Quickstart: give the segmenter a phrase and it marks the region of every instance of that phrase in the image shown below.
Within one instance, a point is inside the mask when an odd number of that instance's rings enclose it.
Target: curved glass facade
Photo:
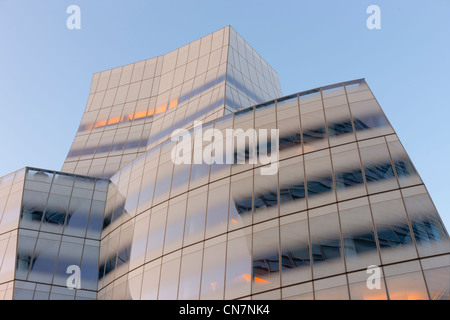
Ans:
[[[177,142],[169,140],[153,148],[114,175],[110,187],[119,190],[109,209],[117,218],[103,228],[100,263],[105,265],[99,286],[99,299],[239,299],[243,298],[286,299],[434,299],[448,297],[448,284],[428,284],[433,274],[448,275],[449,244],[448,235],[419,176],[364,80],[358,80],[290,96],[242,110],[203,125],[204,128],[276,128],[280,130],[279,170],[276,175],[262,176],[260,164],[174,164],[169,155]],[[366,287],[367,267],[377,265],[382,271],[382,288],[372,291]],[[132,254],[125,259],[119,257],[125,246]],[[435,268],[424,269],[424,261],[435,262]],[[117,262],[115,268],[107,268],[112,256]],[[118,239],[130,239],[130,243],[119,245]],[[409,272],[400,271],[407,266],[411,267]],[[133,237],[126,234],[134,228]]]
[[[448,234],[419,175],[364,79],[345,82],[282,97],[277,74],[231,27],[227,27],[165,55],[95,74],[84,116],[61,172],[27,168],[0,179],[0,299],[192,299],[196,300],[227,299],[427,299],[450,299],[450,242]],[[80,280],[76,289],[71,288],[68,279],[74,266],[79,268]],[[172,135],[177,128],[181,135]]]

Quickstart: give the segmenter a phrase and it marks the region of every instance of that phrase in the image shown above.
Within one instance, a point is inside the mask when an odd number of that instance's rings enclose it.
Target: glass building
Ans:
[[[364,79],[343,82],[282,97],[277,73],[229,26],[165,55],[94,74],[85,113],[61,172],[26,167],[0,179],[0,299],[353,299],[435,299],[450,299],[450,245],[449,236],[417,171]],[[264,147],[273,146],[273,140],[233,145],[231,155],[214,148],[215,159],[234,161],[196,162],[195,156],[213,142],[203,137],[203,145],[190,144],[187,163],[175,164],[172,157],[179,141],[170,135],[182,127],[186,135],[198,132],[225,132],[228,128],[244,134],[250,129],[278,129],[275,142],[278,152],[276,173],[267,175],[263,173],[271,164],[252,161],[254,155],[262,155]],[[79,289],[68,288],[69,266],[80,267]],[[227,147],[225,133],[222,139],[214,137],[214,146]],[[370,270],[378,275],[373,289]]]

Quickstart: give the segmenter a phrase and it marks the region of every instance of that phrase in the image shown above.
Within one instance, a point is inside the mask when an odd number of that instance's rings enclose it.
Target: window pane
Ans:
[[[206,207],[207,197],[207,188],[206,186],[196,190],[190,192],[188,198],[188,202],[184,235],[184,246],[203,240],[205,232]]]
[[[280,215],[282,215],[304,210],[306,209],[306,195],[304,175],[303,158],[301,157],[295,157],[297,158],[290,159],[280,162],[279,174],[280,196]]]
[[[86,199],[74,197],[72,196],[66,222],[66,227],[63,234],[84,237],[89,217],[89,214],[91,206],[91,198]]]
[[[144,170],[138,206],[137,212],[143,212],[144,210],[149,209],[152,204],[153,195],[154,191],[154,187],[156,179],[156,175],[159,157],[159,148],[155,148],[147,154]]]
[[[224,289],[226,248],[226,244],[227,243],[224,242],[211,246],[205,248],[203,258],[202,280],[201,285],[201,294],[200,299],[210,299],[214,300],[223,299]]]
[[[56,239],[49,239],[43,238],[44,234],[42,232],[39,237],[37,244],[33,257],[33,262],[30,269],[30,273],[28,279],[30,281],[49,283],[51,283],[53,275],[53,271],[55,267],[56,259],[60,245],[60,241],[57,236]]]
[[[81,259],[83,247],[82,243],[75,243],[63,241],[60,248],[56,266],[55,273],[53,280],[54,285],[66,286],[66,282],[70,274],[66,273],[69,266],[74,265],[81,268]],[[82,282],[79,283],[85,288]],[[80,268],[83,272],[81,275],[85,272]],[[67,237],[67,239],[71,237]]]
[[[412,227],[418,250],[420,256],[424,256],[448,252],[449,239],[448,235],[432,202],[430,197],[423,186],[420,187],[412,188],[402,191],[406,208]]]
[[[129,226],[121,230],[120,234],[120,238],[117,255],[117,269],[115,275],[116,278],[118,278],[127,272],[129,264],[131,247],[134,227],[131,223]]]
[[[315,278],[322,277],[345,272],[340,235],[338,216],[337,212],[326,213],[335,210],[334,206],[331,206],[310,211],[310,230],[312,251],[313,267],[313,274]]]
[[[41,227],[41,231],[46,231],[58,233],[61,233],[66,219],[66,215],[68,210],[69,200],[70,198],[67,196],[63,196],[55,194],[50,194],[44,215],[43,222]]]
[[[350,293],[351,300],[386,300],[387,298],[384,279],[383,275],[381,274],[381,278],[379,278],[379,288],[376,287],[370,290],[367,285],[368,278],[371,276],[371,273],[367,273],[366,271],[361,271],[363,272],[349,273],[348,277]],[[380,272],[382,272],[381,267]]]
[[[277,101],[277,128],[279,129],[280,143],[279,147],[280,151],[280,159],[284,159],[296,155],[302,154],[301,135],[299,108],[298,106],[297,95],[283,98]]]
[[[325,101],[334,97],[340,97],[343,95],[345,95],[345,92],[343,84],[336,84],[334,85],[327,86],[323,88],[322,89],[322,96],[324,100]]]
[[[350,113],[345,94],[343,91],[344,95],[339,95],[328,99],[324,99],[325,111],[326,119],[328,126],[328,130],[331,147],[332,146],[350,142],[355,140],[355,136],[353,132],[353,128]]]
[[[280,221],[281,243],[281,255],[282,262],[281,266],[282,270],[282,285],[284,286],[300,282],[311,280],[311,266],[310,255],[309,236],[307,215],[306,211],[298,214],[292,215],[284,218]]]
[[[48,193],[39,192],[27,190],[24,190],[20,226],[25,228],[39,230],[40,226],[43,216],[44,209],[48,198]]]
[[[95,179],[93,178],[83,177],[77,176],[75,182],[74,187],[79,188],[90,190],[93,190],[95,186]]]
[[[254,227],[253,240],[253,262],[252,292],[255,293],[272,289],[280,286],[280,282],[279,247],[279,231],[277,220],[266,223]],[[257,231],[264,228],[265,230]]]
[[[323,108],[321,99],[320,98],[320,91],[315,102],[304,101],[306,96],[300,96],[300,108],[302,131],[303,147],[303,151],[306,153],[314,151],[328,147],[326,128]]]
[[[282,288],[282,299],[285,300],[313,300],[313,295],[312,282],[307,283],[293,286],[291,286]]]
[[[150,219],[150,213],[151,212],[147,211],[142,214],[138,215],[135,219],[135,227],[133,233],[132,248],[130,260],[130,269],[132,270],[144,264],[145,260],[145,256],[148,234],[149,225]]]
[[[53,174],[41,170],[37,170],[29,169],[28,170],[26,174],[26,180],[29,181],[33,181],[45,183],[51,183],[53,178]]]
[[[181,248],[183,238],[184,222],[185,218],[186,202],[186,193],[185,195],[178,197],[174,199],[170,200],[167,218],[167,223],[166,228],[164,250],[164,254],[165,254],[178,249]]]
[[[102,201],[98,201],[94,200],[92,203],[89,219],[89,222],[86,237],[90,238],[99,239],[102,227],[103,218],[104,214],[105,203]]]
[[[348,293],[347,281],[345,276],[338,276],[322,280],[314,281],[315,297],[316,300],[349,300]]]
[[[389,151],[390,151],[392,159],[393,159],[396,171],[400,186],[403,187],[409,186],[422,183],[422,182],[414,167],[400,142],[396,137],[395,141],[388,142]]]
[[[178,281],[179,277],[180,263],[180,258],[177,258],[162,264],[158,300],[173,300],[177,299]]]
[[[97,285],[98,263],[99,247],[89,246],[91,245],[85,245],[83,251],[83,255],[81,264],[80,269],[82,270],[81,281],[82,287],[91,290],[97,290]]]
[[[166,143],[162,148],[159,165],[157,179],[155,186],[155,192],[153,202],[153,204],[156,204],[168,199],[171,185],[172,175],[174,165],[171,158],[171,151],[174,144]]]
[[[263,175],[259,174],[257,169],[254,176],[254,213],[253,222],[255,223],[273,218],[278,216],[278,193],[277,189],[278,179],[277,175]]]
[[[251,230],[247,229],[242,229],[244,230],[237,231],[232,234],[229,234],[229,238],[227,248],[226,286],[225,293],[225,299],[232,299],[248,295],[250,294],[252,273],[251,268]]]
[[[349,96],[350,107],[356,132],[357,139],[360,140],[389,134],[394,133],[391,127],[388,123],[381,109],[376,100],[372,98],[367,100],[353,102]]]
[[[156,300],[158,297],[158,293],[160,274],[160,265],[158,265],[151,267],[149,266],[147,270],[145,270],[143,278],[141,299],[144,300]]]
[[[359,145],[362,163],[364,168],[365,176],[367,184],[368,192],[371,193],[379,192],[398,188],[398,186],[393,170],[388,150],[384,138],[375,139],[359,142]]]
[[[19,238],[17,244],[17,254],[16,271],[15,276],[17,279],[26,280],[28,275],[29,270],[33,260],[32,261],[33,254],[37,239],[38,233],[36,232],[21,229],[19,233]]]
[[[213,183],[209,185],[207,214],[206,223],[206,238],[225,232],[227,231],[228,208],[229,180],[225,179],[218,182]]]
[[[424,280],[422,271],[420,269],[420,265],[416,260],[411,262],[403,263],[384,267],[389,297],[392,300],[427,300],[429,299]]]
[[[421,260],[425,278],[430,297],[433,300],[450,300],[450,255],[446,255],[433,258],[425,259]]]
[[[332,202],[336,202],[336,198],[334,190],[331,166],[331,160],[328,149],[323,151],[305,155],[305,168],[307,184],[308,206],[310,208]]]
[[[366,90],[370,90],[369,89],[365,81],[366,80],[360,79],[362,80],[358,80],[347,82],[345,85],[345,86],[347,94],[349,94]]]
[[[161,256],[163,247],[166,219],[167,211],[167,207],[163,208],[157,208],[153,209],[151,216],[150,223],[149,234],[147,242],[147,246],[146,261],[149,261]]]
[[[370,209],[367,199],[361,199],[345,202],[339,204],[341,226],[345,251],[345,256],[347,268],[347,271],[357,270],[358,269],[366,269],[368,266],[380,264],[379,255],[375,239],[375,236]]]
[[[416,250],[414,246],[410,229],[406,216],[405,210],[399,192],[392,192],[370,197],[372,211],[376,229],[381,252],[381,257],[384,264],[408,259],[417,258]]]
[[[187,191],[189,183],[189,178],[190,174],[191,166],[190,164],[178,164],[174,166],[174,170],[171,193],[171,196],[175,196],[183,192]]]
[[[335,177],[338,201],[358,197],[366,194],[366,189],[358,151],[355,144],[350,144],[348,145],[331,149],[332,155],[332,160]]]
[[[223,147],[223,164],[217,164],[215,163],[211,165],[210,170],[210,181],[214,181],[225,177],[229,175],[231,168],[231,164],[226,164],[226,142],[225,144],[226,135],[223,133],[226,133],[226,129],[232,128],[233,124],[233,114],[229,115],[216,120],[215,123],[214,128],[221,131],[223,134],[223,140],[217,140],[218,143],[222,143]]]
[[[180,283],[178,293],[178,299],[187,300],[198,300],[199,296],[200,288],[201,268],[202,264],[202,251],[197,251],[188,255],[183,255],[181,265],[180,279]]]

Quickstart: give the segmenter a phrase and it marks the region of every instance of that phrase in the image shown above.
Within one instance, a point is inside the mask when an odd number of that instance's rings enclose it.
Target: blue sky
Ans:
[[[446,138],[450,135],[450,77],[450,0],[421,1],[413,0],[280,1],[254,0],[181,0],[177,1],[53,0],[0,0],[0,110],[2,115],[0,129],[0,177],[25,166],[60,170],[76,132],[86,104],[93,73],[163,54],[228,25],[232,25],[252,46],[269,63],[278,71],[284,95],[328,84],[364,77],[374,93],[419,172],[447,228],[450,229],[449,172],[447,163],[450,156],[450,144]],[[81,30],[68,30],[66,26],[67,6],[77,4],[81,10]],[[381,30],[370,30],[366,27],[367,7],[374,4],[381,8]]]

